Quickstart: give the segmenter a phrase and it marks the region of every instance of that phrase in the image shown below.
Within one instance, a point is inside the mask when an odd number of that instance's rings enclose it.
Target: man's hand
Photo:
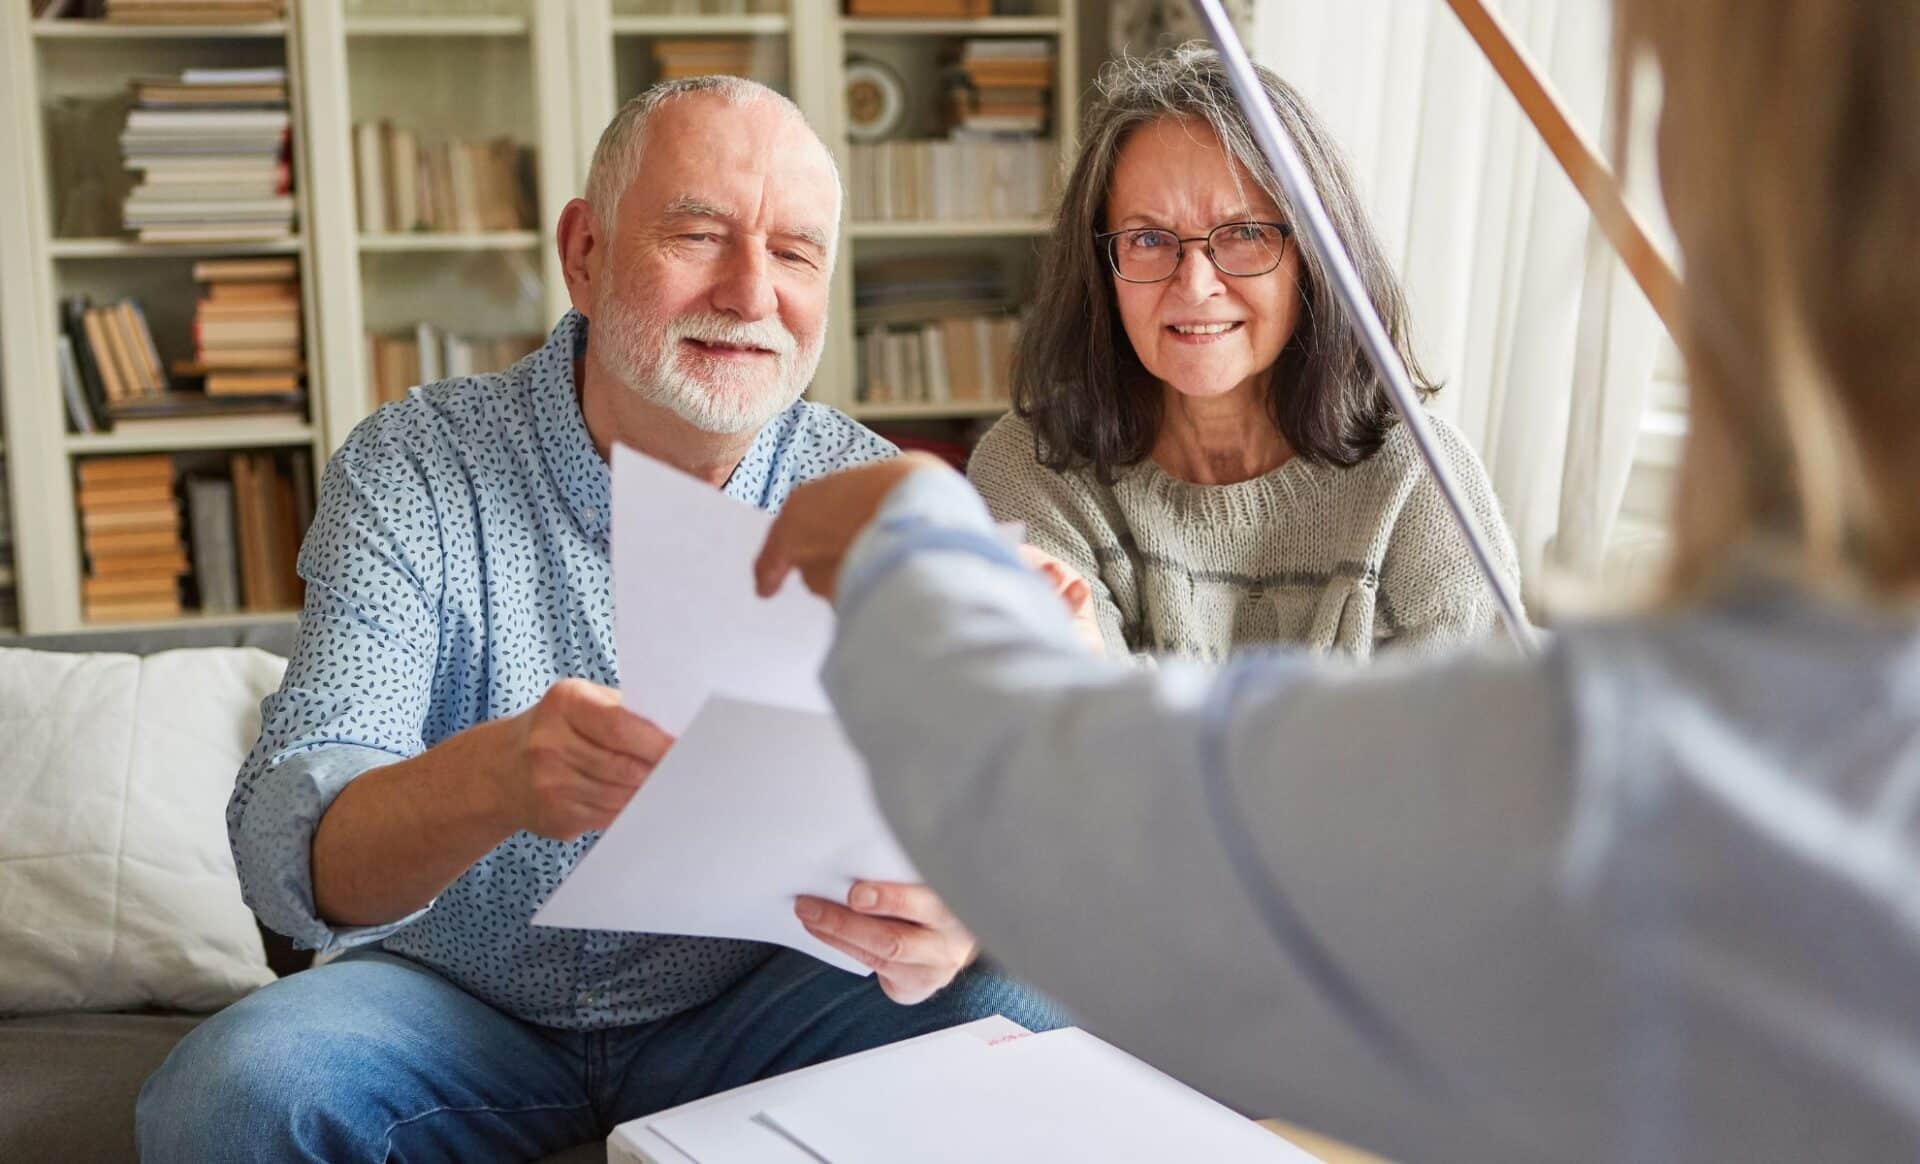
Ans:
[[[619,692],[575,677],[557,682],[537,704],[507,722],[508,749],[497,771],[497,787],[511,825],[552,839],[570,841],[583,833],[606,828],[641,786],[674,740],[651,722],[622,707]]]
[[[862,881],[851,887],[846,906],[815,897],[799,897],[794,910],[806,929],[818,939],[874,969],[884,992],[897,1003],[910,1006],[925,1000],[946,986],[977,954],[976,941],[933,892],[925,885]]]
[[[797,569],[810,591],[831,601],[836,591],[841,565],[853,541],[871,520],[892,489],[907,476],[920,471],[953,472],[944,462],[926,453],[908,453],[895,458],[841,471],[802,484],[793,491],[775,520],[755,567],[756,582],[762,598],[776,593],[788,574]]]

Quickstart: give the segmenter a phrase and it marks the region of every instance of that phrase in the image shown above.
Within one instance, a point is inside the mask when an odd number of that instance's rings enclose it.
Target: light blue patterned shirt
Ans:
[[[592,442],[578,405],[573,367],[588,338],[586,319],[570,311],[543,347],[502,373],[439,382],[382,409],[357,427],[329,463],[299,565],[308,586],[299,639],[280,690],[264,702],[261,735],[239,776],[227,813],[230,837],[245,899],[268,926],[321,951],[373,942],[425,964],[478,997],[521,1019],[557,1028],[594,1029],[653,1020],[711,1000],[770,956],[772,947],[752,942],[532,927],[529,918],[594,841],[594,833],[567,844],[519,832],[472,867],[425,909],[390,926],[332,927],[314,909],[310,864],[312,833],[336,795],[359,774],[418,754],[466,728],[525,710],[561,678],[578,677],[618,687],[609,550],[610,472]],[[728,495],[772,511],[805,479],[892,454],[893,446],[831,408],[800,401],[764,428],[725,486]]]

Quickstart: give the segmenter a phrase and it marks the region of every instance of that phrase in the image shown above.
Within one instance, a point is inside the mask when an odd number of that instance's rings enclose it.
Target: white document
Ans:
[[[771,600],[757,596],[752,568],[774,518],[770,514],[729,497],[706,483],[617,443],[612,455],[612,558],[616,596],[615,630],[624,705],[673,735],[682,736],[709,696],[719,694],[776,706],[828,711],[829,706],[818,676],[832,637],[834,617],[829,604],[806,590],[796,573]]]
[[[987,1047],[928,1046],[851,1086],[821,1087],[771,1103],[760,1116],[826,1164],[893,1164],[908,1157],[918,1164],[973,1164],[985,1160],[1008,1162],[1100,1161],[1104,1164],[1160,1164],[1191,1160],[1222,1164],[1312,1164],[1315,1158],[1223,1106],[1079,1029],[1067,1028]],[[727,1157],[695,1155],[700,1164],[732,1164]]]
[[[920,876],[899,848],[872,798],[863,764],[830,715],[715,696],[710,699],[615,821],[532,919],[540,925],[764,940],[797,949],[854,973],[869,974],[871,969],[810,936],[792,912],[796,896],[806,894],[842,902],[855,880],[920,882]]]
[[[617,1126],[608,1140],[609,1160],[616,1163],[636,1161],[646,1164],[708,1164],[712,1162],[749,1161],[760,1164],[819,1164],[817,1159],[757,1117],[767,1105],[857,1083],[875,1071],[894,1071],[897,1063],[917,1054],[924,1043],[961,1038],[984,1046],[1027,1035],[1025,1028],[1002,1016],[995,1016],[751,1083]]]

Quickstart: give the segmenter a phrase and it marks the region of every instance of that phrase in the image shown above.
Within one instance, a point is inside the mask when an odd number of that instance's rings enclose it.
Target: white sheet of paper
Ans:
[[[893,1070],[887,1061],[913,1054],[922,1043],[962,1037],[986,1045],[1028,1035],[1025,1027],[998,1015],[756,1081],[619,1125],[608,1138],[609,1158],[641,1157],[684,1164],[707,1164],[743,1161],[772,1164],[818,1164],[817,1159],[756,1118],[764,1107],[818,1088],[844,1086],[848,1071]]]
[[[683,734],[709,696],[719,694],[777,706],[829,710],[818,676],[832,636],[834,616],[829,604],[807,591],[796,574],[771,600],[758,597],[751,571],[773,519],[772,515],[729,497],[708,484],[624,446],[615,445],[612,458],[612,553],[615,593],[615,630],[624,705],[676,736]]]
[[[999,1016],[898,1043],[756,1084],[721,1102],[695,1105],[646,1119],[647,1125],[686,1155],[701,1164],[766,1161],[770,1164],[818,1164],[817,1158],[758,1117],[765,1108],[823,1094],[844,1093],[859,1094],[873,1082],[904,1069],[919,1070],[921,1062],[988,1054],[990,1042],[1026,1036],[1025,1029]]]
[[[1203,1160],[1219,1164],[1313,1164],[1315,1158],[1243,1117],[1082,1030],[1066,1028],[963,1053],[922,1054],[892,1062],[893,1070],[860,1080],[861,1087],[823,1087],[770,1104],[762,1116],[829,1164],[895,1164],[908,1144],[916,1164],[973,1164],[978,1161],[1033,1162],[1094,1159],[1106,1164],[1162,1164],[1170,1160]],[[729,1164],[723,1157],[696,1157],[704,1164]]]
[[[830,715],[717,696],[711,698],[610,827],[532,918],[540,925],[764,940],[798,949],[856,974],[872,971],[809,935],[792,912],[800,893],[842,901],[856,879],[919,882],[921,878],[892,836],[873,799],[863,764]]]

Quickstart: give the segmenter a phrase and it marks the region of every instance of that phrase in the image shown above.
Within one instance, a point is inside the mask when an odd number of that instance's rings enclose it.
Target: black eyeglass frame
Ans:
[[[1271,273],[1284,259],[1286,243],[1294,234],[1293,227],[1288,223],[1242,220],[1217,225],[1204,235],[1188,237],[1174,236],[1178,253],[1173,266],[1167,274],[1155,279],[1132,279],[1121,273],[1112,240],[1122,236],[1148,231],[1165,231],[1157,227],[1140,227],[1095,233],[1094,240],[1102,246],[1115,277],[1126,282],[1143,285],[1166,281],[1177,274],[1187,243],[1200,242],[1209,261],[1221,275],[1236,278],[1255,278]],[[1272,227],[1281,233],[1282,243],[1271,266],[1261,271],[1252,273],[1235,273],[1223,268],[1214,254],[1212,239],[1219,231],[1244,226]]]

